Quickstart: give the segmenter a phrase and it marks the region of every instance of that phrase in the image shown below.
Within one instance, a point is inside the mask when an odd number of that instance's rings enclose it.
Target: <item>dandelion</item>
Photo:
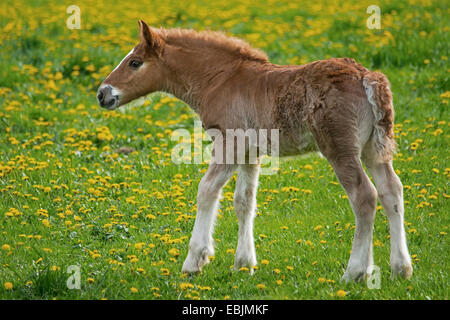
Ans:
[[[265,284],[261,283],[259,284],[257,284],[256,287],[262,290],[266,289],[266,288]]]
[[[8,290],[12,290],[13,286],[14,285],[10,282],[5,282],[4,285],[5,289]]]
[[[134,246],[135,249],[140,250],[142,249],[145,244],[144,242],[139,242],[141,243],[136,243]]]
[[[161,271],[162,275],[166,276],[170,275],[170,270],[169,270],[166,268],[161,268]]]
[[[141,268],[137,268],[136,271],[142,274],[145,274],[146,273],[145,269]]]
[[[346,296],[347,294],[347,292],[343,290],[338,290],[336,293],[336,295],[340,298],[342,298]]]
[[[5,245],[2,245],[1,249],[5,251],[8,251],[12,248],[7,244],[3,244]]]
[[[207,286],[201,286],[199,285],[197,286],[199,290],[206,291],[210,291],[211,289],[211,287]]]
[[[133,287],[131,287],[130,290],[132,293],[137,293],[139,290],[137,288]]]
[[[175,257],[179,256],[180,254],[179,250],[175,248],[173,248],[168,251],[170,255],[174,256]]]
[[[189,289],[194,288],[194,285],[190,283],[180,283],[180,285],[179,285],[182,290],[186,290]]]

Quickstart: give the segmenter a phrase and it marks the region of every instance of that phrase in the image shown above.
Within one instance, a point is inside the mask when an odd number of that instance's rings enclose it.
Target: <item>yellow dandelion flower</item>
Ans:
[[[143,242],[139,242],[141,243],[137,243],[134,245],[135,249],[139,250],[143,248],[142,247],[146,244]]]
[[[141,268],[137,268],[136,271],[142,274],[145,274],[146,273],[145,269]]]
[[[180,253],[178,249],[175,248],[171,248],[168,252],[169,252],[169,254],[176,257],[179,256]]]
[[[256,287],[262,290],[264,290],[266,288],[265,284],[259,283],[261,284],[257,284]]]
[[[161,268],[161,271],[162,275],[166,276],[170,275],[170,270],[169,270],[166,268]]]
[[[338,290],[336,293],[337,296],[341,298],[346,296],[347,294],[347,292],[343,290]]]
[[[180,283],[180,285],[179,285],[182,290],[185,290],[194,288],[194,285],[190,283]]]

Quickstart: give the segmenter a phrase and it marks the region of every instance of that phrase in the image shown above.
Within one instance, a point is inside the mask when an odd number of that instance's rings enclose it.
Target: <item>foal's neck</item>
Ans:
[[[167,46],[165,63],[168,68],[167,81],[164,90],[189,104],[198,113],[211,91],[219,86],[232,76],[238,67],[242,65],[242,61],[238,58],[234,57],[228,53],[209,50],[201,48],[188,48]]]

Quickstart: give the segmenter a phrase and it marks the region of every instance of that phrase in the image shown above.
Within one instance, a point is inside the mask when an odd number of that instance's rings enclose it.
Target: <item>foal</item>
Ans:
[[[318,61],[300,66],[284,66],[271,64],[264,53],[249,46],[246,42],[214,32],[197,32],[190,30],[173,29],[169,30],[150,28],[140,20],[140,41],[102,83],[97,96],[101,107],[112,110],[150,92],[165,91],[187,102],[201,118],[205,130],[213,128],[225,134],[227,129],[279,129],[279,155],[301,154],[315,147],[328,159],[347,194],[356,219],[356,225],[351,255],[343,279],[359,281],[364,280],[369,267],[373,265],[372,238],[377,194],[389,219],[390,227],[392,276],[411,277],[412,270],[403,223],[404,211],[402,185],[392,166],[392,156],[395,150],[393,127],[394,112],[389,82],[382,73],[372,72],[349,58],[336,58]],[[198,210],[187,257],[181,271],[189,273],[200,271],[214,253],[212,234],[221,189],[237,169],[237,178],[234,205],[239,222],[239,236],[235,259],[235,268],[256,266],[256,258],[253,235],[253,221],[255,214],[259,163],[223,163],[217,159],[218,146],[215,141],[213,155],[208,170],[200,182],[198,193]],[[376,184],[376,189],[364,171],[360,158],[364,161]]]

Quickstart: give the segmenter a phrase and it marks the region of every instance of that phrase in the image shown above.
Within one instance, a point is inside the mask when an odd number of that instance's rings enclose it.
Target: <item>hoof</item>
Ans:
[[[236,256],[235,258],[234,269],[237,271],[243,267],[245,267],[249,269],[250,276],[251,275],[253,275],[255,270],[254,269],[253,267],[257,265],[257,262],[255,257],[250,257],[242,256],[240,257]]]
[[[199,255],[195,256],[190,252],[189,252],[187,257],[183,264],[182,271],[182,273],[186,273],[190,274],[197,273],[201,272],[203,266],[209,263],[209,259],[208,256],[210,256],[209,252],[211,251],[206,248],[204,248]]]
[[[364,282],[366,278],[366,271],[364,270],[357,271],[353,270],[353,271],[346,270],[346,271],[342,277],[341,280],[341,282]]]
[[[391,279],[394,279],[398,277],[404,279],[408,279],[412,277],[413,271],[411,264],[405,264],[407,265],[396,266],[392,266],[391,273]]]

